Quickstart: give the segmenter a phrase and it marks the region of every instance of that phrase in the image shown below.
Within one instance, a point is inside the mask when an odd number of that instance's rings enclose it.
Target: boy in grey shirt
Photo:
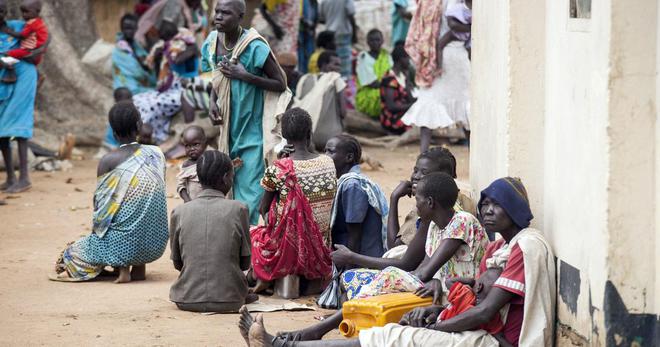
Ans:
[[[176,207],[172,213],[170,231],[171,257],[175,268],[180,271],[180,275],[170,289],[170,298],[181,310],[197,312],[218,312],[222,313],[235,312],[243,305],[258,299],[256,295],[248,293],[248,286],[243,271],[250,267],[251,247],[247,207],[240,202],[226,199],[225,196],[233,185],[234,172],[232,163],[228,155],[217,151],[206,151],[196,162],[198,177],[203,189],[196,199]]]

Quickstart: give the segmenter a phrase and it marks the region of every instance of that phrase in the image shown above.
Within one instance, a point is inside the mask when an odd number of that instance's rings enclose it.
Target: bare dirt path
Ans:
[[[62,283],[47,281],[47,275],[52,272],[54,262],[65,244],[90,232],[92,197],[95,186],[96,161],[86,160],[73,163],[75,167],[71,172],[33,173],[33,190],[16,198],[0,195],[9,205],[0,207],[0,252],[3,260],[0,266],[0,346],[48,345],[112,345],[157,346],[183,345],[192,346],[244,346],[237,328],[237,315],[204,315],[179,311],[168,299],[170,285],[177,275],[169,260],[169,249],[159,261],[147,265],[147,281],[118,285],[105,281],[82,283]],[[366,173],[381,185],[388,195],[401,180],[409,177],[418,150],[415,145],[393,150],[366,148],[370,155],[384,164],[384,170]],[[314,312],[282,312],[265,314],[266,326],[271,332],[298,329],[316,322],[313,317],[330,312],[321,310]],[[467,147],[451,147],[458,161],[460,179],[466,180],[468,170]],[[177,169],[171,167],[168,171],[168,194],[175,195],[174,180]],[[412,199],[405,199],[400,210],[406,212],[413,206]],[[169,198],[167,206],[171,209],[183,202],[179,199]],[[335,331],[328,337],[339,337]],[[312,299],[301,299],[308,303]]]

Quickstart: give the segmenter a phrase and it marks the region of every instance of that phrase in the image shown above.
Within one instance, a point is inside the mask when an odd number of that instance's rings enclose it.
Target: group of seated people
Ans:
[[[410,179],[402,182],[390,195],[390,210],[381,188],[360,171],[361,146],[352,136],[342,135],[329,139],[323,155],[311,150],[312,119],[307,112],[296,107],[282,115],[282,134],[290,145],[281,152],[281,158],[267,168],[261,183],[266,192],[261,203],[264,225],[250,226],[247,206],[228,198],[234,178],[234,163],[227,154],[207,149],[203,129],[193,126],[185,130],[182,138],[188,157],[182,166],[191,170],[179,177],[178,191],[185,202],[174,209],[168,227],[165,201],[164,156],[156,147],[136,143],[140,125],[139,111],[127,100],[116,104],[110,112],[110,123],[122,146],[99,162],[99,185],[95,194],[94,233],[67,246],[57,263],[58,281],[84,281],[103,275],[106,264],[119,270],[117,282],[145,279],[145,264],[162,256],[169,237],[173,265],[180,273],[170,292],[170,299],[182,310],[201,312],[234,312],[258,298],[253,291],[267,291],[272,282],[294,274],[310,289],[314,281],[328,282],[334,266],[342,270],[341,285],[345,301],[396,292],[409,292],[432,297],[437,305],[445,295],[450,300],[472,300],[470,306],[443,311],[440,305],[413,310],[397,324],[362,331],[358,340],[323,342],[339,346],[397,346],[411,340],[415,344],[469,341],[469,345],[518,345],[524,339],[542,344],[550,338],[553,310],[554,258],[541,233],[529,227],[532,215],[524,185],[516,178],[500,178],[482,191],[477,208],[480,219],[475,218],[470,199],[460,191],[455,180],[456,160],[446,148],[433,148],[418,157]],[[271,336],[266,333],[261,320],[242,310],[241,327],[247,339],[260,339],[274,345],[302,344],[319,339],[337,327],[342,319],[341,310],[316,325],[303,330]],[[415,208],[400,226],[397,205],[405,197],[415,198]],[[488,233],[498,233],[502,238],[489,243]]]
[[[383,48],[383,34],[379,29],[372,29],[367,35],[367,42],[369,50],[360,52],[356,58],[355,73],[357,88],[354,103],[357,110],[380,121],[381,126],[388,132],[395,134],[402,134],[411,127],[402,122],[403,116],[415,101],[412,92],[414,85],[414,69],[404,48],[403,42],[398,42],[390,53]],[[322,108],[328,111],[322,113],[321,122],[336,123],[345,116],[347,105],[354,102],[348,101],[345,91],[348,85],[339,73],[341,68],[341,62],[335,50],[334,35],[333,31],[324,31],[318,34],[317,49],[310,57],[309,72],[301,77],[291,78],[297,74],[292,63],[290,69],[286,69],[290,87],[296,96],[297,105],[308,110],[316,120],[314,105],[309,100],[323,98]],[[333,87],[337,95],[333,101],[324,96],[329,87]],[[310,80],[323,82],[318,85],[314,84],[310,85]],[[327,76],[329,72],[334,72],[331,77]],[[333,60],[327,67],[329,59]]]
[[[170,124],[173,116],[182,111],[185,123],[192,123],[195,119],[195,110],[208,110],[210,76],[199,74],[200,67],[198,42],[200,32],[206,25],[206,20],[199,12],[199,1],[185,1],[187,11],[181,8],[184,2],[168,0],[160,0],[151,5],[141,18],[134,14],[125,14],[120,21],[120,28],[112,54],[113,87],[115,91],[115,101],[131,99],[140,112],[142,120],[150,132],[154,144],[161,144],[170,138]],[[113,135],[112,130],[108,126],[103,144],[111,149],[119,145],[118,141]],[[117,99],[117,93],[119,89],[124,97]],[[188,19],[189,13],[196,14],[193,18],[197,20]]]

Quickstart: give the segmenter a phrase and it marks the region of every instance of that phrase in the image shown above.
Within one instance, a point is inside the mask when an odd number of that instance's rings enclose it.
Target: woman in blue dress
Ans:
[[[34,110],[37,82],[37,70],[35,65],[29,62],[31,57],[26,57],[14,65],[17,81],[13,83],[0,82],[0,147],[6,168],[12,168],[7,170],[7,179],[0,187],[0,191],[6,191],[10,193],[17,193],[25,191],[31,188],[27,156],[28,150],[28,140],[33,137],[34,115]],[[21,20],[15,20],[5,21],[6,5],[4,1],[0,3],[0,27],[5,27],[20,32],[25,23]],[[19,41],[0,30],[0,54],[19,47]],[[18,142],[20,175],[17,181],[13,168],[13,161],[10,142],[12,138]],[[4,75],[5,69],[0,62],[0,79]],[[35,50],[31,56],[39,55],[44,52]]]
[[[141,122],[139,113],[131,101],[123,101],[114,105],[110,112],[109,120],[115,136],[120,142],[119,148],[107,154],[99,161],[97,186],[94,196],[93,228],[92,233],[67,246],[56,263],[56,275],[51,276],[51,280],[72,282],[92,280],[101,274],[107,265],[119,269],[119,276],[116,283],[121,283],[145,279],[145,264],[156,260],[162,256],[168,241],[168,233],[165,178],[165,157],[158,147],[138,144],[136,140]]]
[[[268,91],[280,93],[286,91],[286,80],[267,43],[254,29],[246,30],[239,25],[245,13],[245,2],[241,0],[219,0],[215,8],[214,22],[216,29],[210,33],[202,47],[202,71],[213,71],[213,88],[211,96],[211,118],[216,125],[224,124],[221,136],[220,148],[227,150],[231,158],[242,164],[237,168],[233,189],[234,198],[246,204],[249,208],[251,225],[257,225],[259,218],[259,205],[264,192],[259,183],[265,171],[264,158],[264,136],[263,132],[264,92]]]

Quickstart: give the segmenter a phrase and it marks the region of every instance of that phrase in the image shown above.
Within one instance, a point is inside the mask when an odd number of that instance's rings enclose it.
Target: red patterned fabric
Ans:
[[[268,217],[268,222],[266,226],[259,226],[251,229],[252,249],[252,267],[257,278],[268,281],[274,280],[292,274],[299,275],[309,279],[328,278],[332,272],[330,250],[325,244],[322,235],[314,218],[311,207],[298,182],[294,168],[293,160],[286,158],[274,162],[280,172],[280,179],[284,180],[289,192],[284,203],[283,210],[280,214],[280,221],[277,220],[277,200],[273,200]]]
[[[403,104],[411,104],[414,100],[409,90],[399,83],[394,73],[391,69],[382,79],[380,88],[381,104],[381,109],[380,122],[383,128],[395,134],[401,134],[410,128],[410,127],[405,124],[401,120],[407,110],[402,110],[398,112],[394,112],[388,109],[385,96],[388,89],[393,89],[394,101],[399,107]]]
[[[476,296],[470,287],[457,281],[451,288],[448,294],[448,300],[450,305],[440,313],[439,320],[446,320],[454,317],[474,307],[476,303]],[[503,330],[503,326],[500,315],[498,312],[489,322],[480,326],[479,328],[485,330],[490,334],[496,334]]]

